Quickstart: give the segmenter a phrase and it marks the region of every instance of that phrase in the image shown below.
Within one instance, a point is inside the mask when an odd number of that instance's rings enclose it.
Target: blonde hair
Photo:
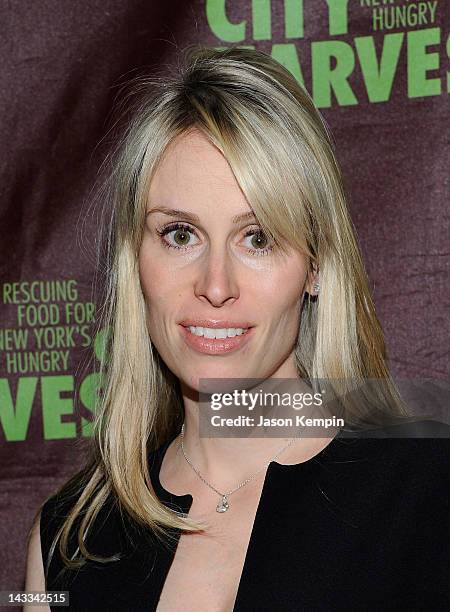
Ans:
[[[343,183],[329,130],[306,90],[296,81],[292,74],[265,53],[235,46],[222,51],[196,46],[187,49],[185,64],[174,73],[136,80],[132,91],[137,100],[121,142],[109,159],[112,168],[107,194],[108,204],[104,218],[109,234],[106,268],[108,284],[101,312],[101,326],[111,331],[108,355],[100,371],[105,386],[95,415],[90,463],[63,488],[63,492],[77,493],[76,502],[55,536],[49,559],[59,539],[59,552],[66,568],[80,567],[86,559],[107,562],[121,557],[101,558],[87,550],[84,540],[98,513],[111,495],[136,523],[151,529],[159,537],[167,536],[170,528],[196,532],[202,525],[164,506],[155,495],[149,477],[148,454],[178,433],[184,418],[184,408],[178,381],[162,361],[150,339],[146,325],[146,308],[139,277],[138,260],[150,181],[169,143],[178,136],[197,128],[223,153],[264,232],[273,238],[282,249],[284,243],[303,251],[320,271],[320,297],[304,301],[295,356],[300,378],[340,380],[339,395],[344,399],[348,390],[370,378],[384,381],[371,408],[394,417],[408,414],[387,369],[383,333],[376,315],[356,237],[348,211]],[[345,421],[365,421],[371,416],[365,405],[344,401]],[[81,515],[77,536],[78,550],[69,559],[68,546],[70,532]],[[129,106],[129,96],[122,104]]]

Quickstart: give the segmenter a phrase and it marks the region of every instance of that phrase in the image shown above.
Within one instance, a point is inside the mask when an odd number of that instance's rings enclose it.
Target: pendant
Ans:
[[[222,513],[228,510],[229,506],[226,495],[225,494],[222,498],[221,502],[217,505],[216,510],[217,512]]]

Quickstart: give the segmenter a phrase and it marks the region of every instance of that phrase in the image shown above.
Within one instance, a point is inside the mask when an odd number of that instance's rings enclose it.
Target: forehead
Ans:
[[[149,195],[149,204],[186,208],[186,204],[200,207],[204,205],[213,203],[217,206],[226,205],[228,209],[236,209],[236,212],[242,212],[243,208],[249,209],[245,196],[240,188],[226,159],[217,147],[213,144],[197,129],[176,137],[168,146],[155,172],[150,184]]]

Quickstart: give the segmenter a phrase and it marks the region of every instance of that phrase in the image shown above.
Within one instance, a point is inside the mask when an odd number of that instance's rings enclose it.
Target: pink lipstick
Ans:
[[[213,355],[226,354],[230,353],[239,349],[246,345],[252,337],[253,327],[250,326],[246,329],[246,324],[237,324],[233,322],[233,324],[226,324],[222,320],[220,323],[204,322],[203,326],[197,321],[197,325],[190,320],[189,325],[201,327],[206,327],[213,329],[230,328],[240,328],[247,330],[241,334],[233,337],[219,338],[208,338],[204,336],[200,336],[193,334],[183,323],[179,326],[183,337],[187,345],[191,348],[200,353]]]

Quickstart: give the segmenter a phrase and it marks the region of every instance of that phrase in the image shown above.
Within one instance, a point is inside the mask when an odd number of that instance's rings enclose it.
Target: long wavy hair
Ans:
[[[149,474],[148,453],[178,433],[185,417],[179,382],[162,361],[149,336],[146,321],[146,307],[140,283],[138,261],[150,182],[169,142],[191,129],[198,129],[224,154],[263,231],[280,245],[287,244],[306,254],[312,267],[320,270],[320,295],[313,299],[308,294],[303,302],[295,357],[300,379],[339,380],[346,422],[366,421],[370,411],[364,403],[347,401],[347,391],[369,379],[380,379],[375,402],[378,413],[400,418],[408,414],[387,369],[383,333],[375,310],[359,248],[347,206],[344,186],[330,131],[308,93],[282,65],[263,52],[237,47],[220,50],[196,46],[185,49],[182,62],[168,73],[135,79],[122,105],[130,115],[118,144],[107,158],[109,173],[102,196],[106,203],[102,223],[106,230],[106,291],[99,310],[101,328],[109,331],[108,350],[99,370],[102,388],[95,414],[89,461],[59,492],[61,499],[73,496],[74,504],[54,538],[48,558],[47,569],[57,544],[65,568],[78,568],[89,559],[102,562],[116,561],[121,556],[101,557],[88,550],[85,540],[101,508],[111,497],[134,522],[163,538],[172,528],[188,532],[199,531],[205,526],[163,505],[154,493]],[[77,550],[70,555],[68,547],[72,531],[76,533]]]

